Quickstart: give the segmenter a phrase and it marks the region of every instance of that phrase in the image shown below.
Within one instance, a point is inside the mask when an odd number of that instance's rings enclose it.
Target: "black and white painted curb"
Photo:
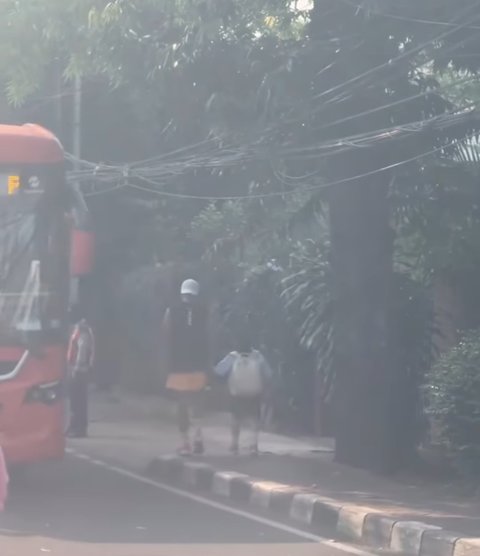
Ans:
[[[330,528],[338,534],[351,540],[410,556],[480,556],[480,538],[466,538],[438,527],[415,521],[400,521],[377,512],[371,508],[354,505],[343,505],[332,499],[289,485],[261,480],[237,472],[219,471],[205,463],[186,460],[176,456],[165,456],[154,459],[149,465],[147,471],[148,475],[158,480],[183,486],[190,489],[202,491],[267,511],[310,527]]]

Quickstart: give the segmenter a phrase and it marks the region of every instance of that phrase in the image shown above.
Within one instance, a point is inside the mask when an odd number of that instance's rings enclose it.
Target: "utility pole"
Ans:
[[[77,172],[80,168],[79,160],[81,159],[81,145],[82,131],[81,126],[82,104],[82,80],[80,76],[76,76],[74,83],[74,97],[73,120],[73,141],[72,146],[73,154],[76,160],[74,162],[74,168]]]
[[[57,60],[55,73],[56,83],[56,93],[57,97],[55,103],[56,136],[61,140],[62,142],[64,137],[63,132],[63,118],[62,120],[63,112],[63,78],[60,64]]]
[[[81,125],[82,109],[82,80],[80,76],[76,76],[74,82],[73,115],[73,126],[72,149],[72,154],[74,155],[73,168],[75,172],[80,171],[81,167],[80,161],[82,154],[82,129]],[[78,277],[71,277],[70,294],[70,305],[71,307],[75,305],[79,302],[79,288],[80,286]],[[79,188],[78,183],[74,183],[74,187]]]

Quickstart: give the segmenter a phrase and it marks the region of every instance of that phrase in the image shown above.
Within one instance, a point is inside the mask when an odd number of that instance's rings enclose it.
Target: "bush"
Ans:
[[[426,395],[429,412],[436,428],[438,427],[438,438],[448,449],[462,474],[479,474],[480,454],[480,328],[467,333],[461,342],[438,360],[427,377]]]

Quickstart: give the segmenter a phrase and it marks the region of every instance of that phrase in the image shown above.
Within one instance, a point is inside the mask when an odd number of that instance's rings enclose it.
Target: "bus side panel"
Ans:
[[[15,378],[0,382],[0,439],[8,463],[27,463],[61,459],[64,455],[65,447],[64,428],[64,405],[62,397],[50,404],[30,400],[28,395],[34,387],[62,382],[65,376],[65,348],[61,346],[43,347],[43,354],[40,359],[29,355],[21,372]],[[19,361],[24,353],[23,349],[0,347],[0,361]]]

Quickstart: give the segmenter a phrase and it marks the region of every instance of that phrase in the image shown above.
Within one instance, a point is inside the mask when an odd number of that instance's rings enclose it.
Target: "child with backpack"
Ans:
[[[228,390],[230,411],[232,416],[231,433],[231,451],[234,455],[238,455],[241,430],[245,423],[250,422],[252,429],[252,435],[249,449],[251,455],[258,456],[258,441],[261,423],[261,415],[263,399],[273,375],[272,370],[261,352],[253,348],[249,342],[243,342],[239,351],[233,351],[217,364],[215,371],[216,375],[226,380]]]

